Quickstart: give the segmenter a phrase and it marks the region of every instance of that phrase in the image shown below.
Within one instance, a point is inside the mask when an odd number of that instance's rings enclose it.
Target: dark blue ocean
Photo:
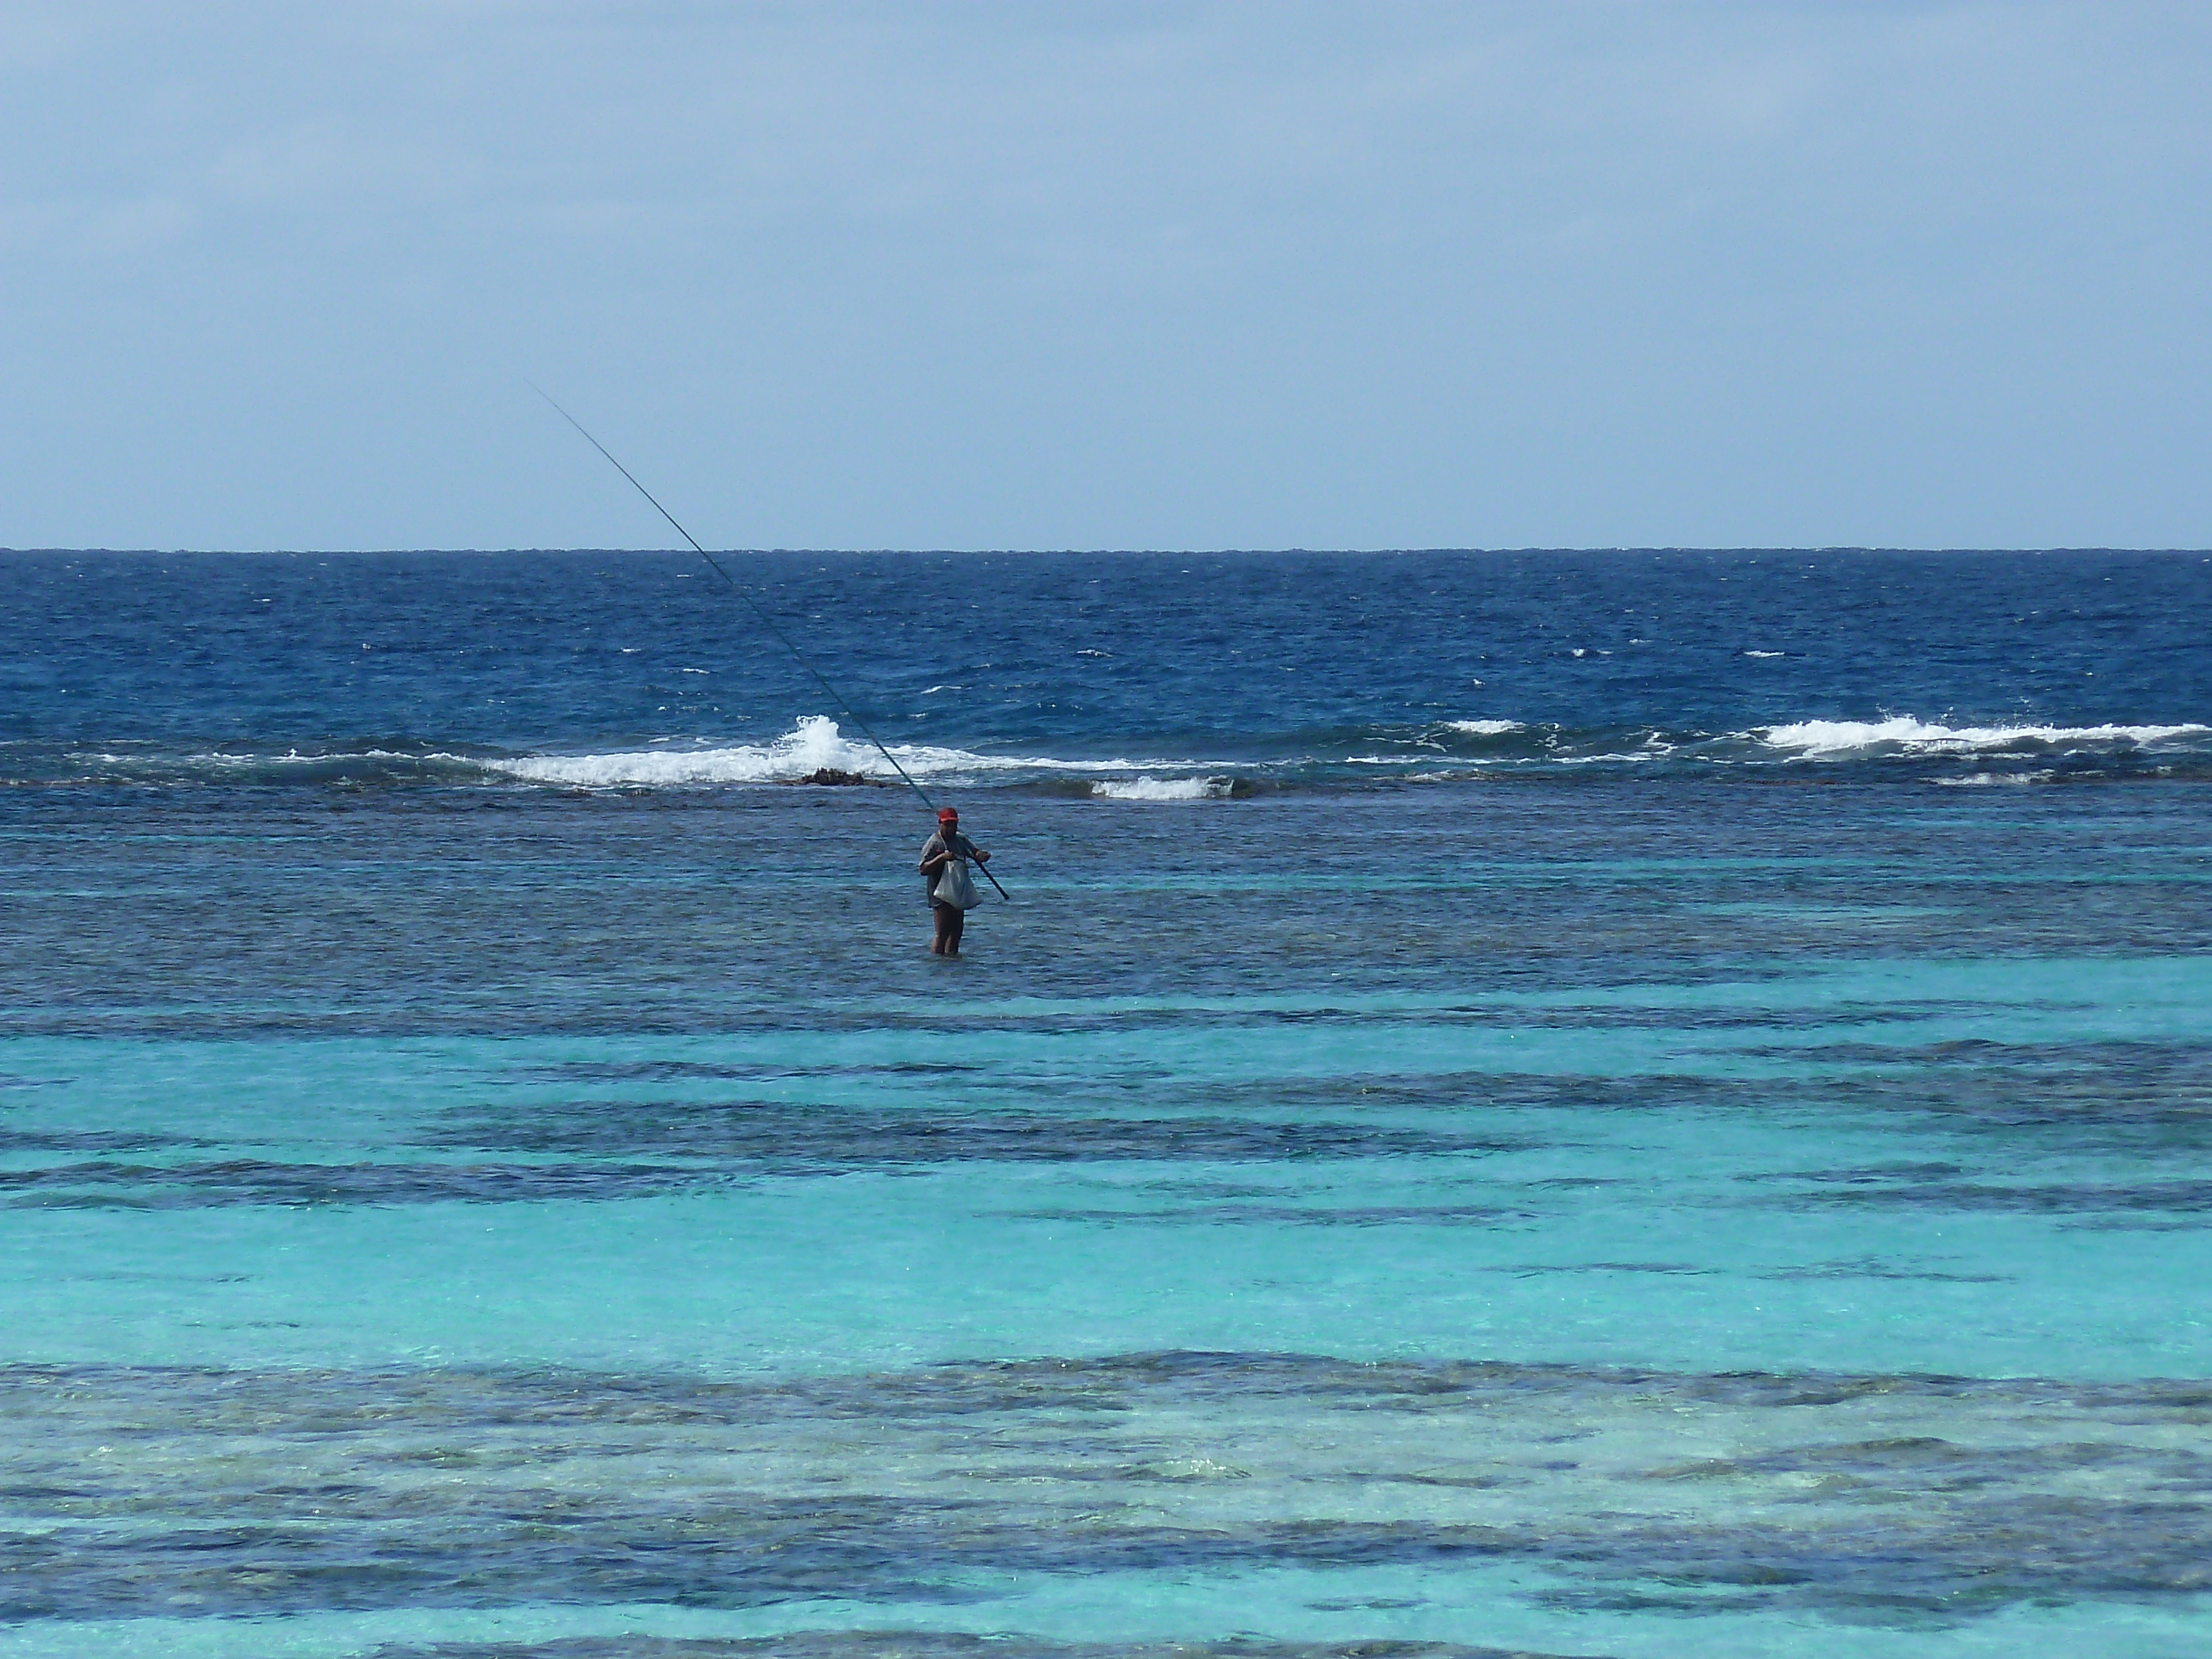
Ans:
[[[843,709],[696,556],[562,552],[350,555],[0,553],[0,1656],[479,1659],[1470,1656],[2197,1656],[2212,1642],[2212,560],[2197,553],[729,554],[727,568],[851,705]],[[995,856],[960,959],[934,958],[916,856],[933,821],[854,717]]]

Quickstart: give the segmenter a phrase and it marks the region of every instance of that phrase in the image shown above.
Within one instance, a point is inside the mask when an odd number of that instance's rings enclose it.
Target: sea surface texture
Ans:
[[[726,555],[729,568],[851,704],[842,708],[696,556],[571,553],[0,557],[0,1656],[1097,1659],[1114,1655],[2121,1659],[2212,1652],[2212,567],[2185,554]],[[861,734],[854,712],[995,857],[962,959],[934,959],[916,857],[932,819]],[[889,785],[797,783],[828,767]]]

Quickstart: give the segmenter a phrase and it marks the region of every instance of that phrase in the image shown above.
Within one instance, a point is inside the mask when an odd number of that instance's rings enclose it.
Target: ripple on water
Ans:
[[[2212,1389],[2201,1383],[2085,1384],[1900,1376],[1699,1374],[1541,1365],[1349,1363],[1295,1355],[1175,1353],[939,1366],[880,1375],[769,1382],[497,1370],[264,1372],[82,1367],[11,1368],[0,1469],[17,1522],[4,1546],[10,1616],[52,1619],[267,1613],[323,1607],[486,1607],[538,1600],[750,1608],[826,1595],[861,1603],[962,1606],[1005,1595],[1008,1579],[1514,1561],[1537,1573],[1534,1601],[1563,1607],[1777,1608],[1880,1623],[1964,1620],[2010,1606],[2184,1597],[2212,1589]]]

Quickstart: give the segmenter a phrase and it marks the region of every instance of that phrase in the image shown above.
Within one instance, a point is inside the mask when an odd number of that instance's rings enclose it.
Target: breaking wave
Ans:
[[[1793,751],[1808,759],[1877,757],[1887,755],[1920,757],[2012,751],[2024,753],[2158,748],[2186,738],[2212,736],[2212,726],[2194,724],[2166,726],[2147,725],[1951,726],[1902,714],[1876,721],[1812,720],[1766,728],[1753,734],[1769,747]]]
[[[1147,775],[1127,781],[1096,781],[1090,785],[1091,793],[1101,798],[1127,800],[1160,802],[1231,799],[1237,792],[1236,780],[1224,776],[1156,779]]]
[[[43,765],[11,766],[3,781],[14,784],[71,783],[148,784],[219,783],[240,785],[465,782],[481,777],[483,763],[475,757],[439,748],[364,745],[325,750],[209,750],[175,754],[155,750],[71,750]]]
[[[534,757],[486,761],[485,769],[524,781],[588,787],[659,787],[796,781],[825,769],[896,781],[896,775],[873,744],[848,740],[829,716],[801,718],[793,731],[765,744],[678,750],[657,750],[563,757]],[[911,777],[954,780],[1016,774],[1125,773],[1185,763],[1064,760],[1046,757],[989,755],[960,749],[915,744],[890,744],[890,753]]]
[[[1854,763],[1880,770],[1907,763],[1968,773],[2023,776],[2032,781],[2110,773],[2202,775],[2212,768],[2212,724],[1973,724],[1895,714],[1869,720],[1812,720],[1728,730],[1632,725],[1577,727],[1540,721],[1450,719],[1423,727],[1359,733],[1332,763],[1375,775],[1428,778],[1516,772],[1771,768]],[[1442,760],[1453,769],[1443,775],[1431,769]]]
[[[1479,736],[1501,736],[1527,730],[1523,723],[1516,720],[1492,719],[1488,720],[1455,720],[1443,722],[1447,730],[1460,733]]]
[[[890,750],[909,777],[935,785],[1025,787],[1085,799],[1164,802],[1232,799],[1283,787],[1384,787],[1459,778],[1844,768],[1927,781],[1999,780],[2039,782],[2098,776],[2212,777],[2212,724],[1975,724],[1897,714],[1869,720],[1813,720],[1718,731],[1633,724],[1583,726],[1493,718],[1248,733],[1207,741],[1215,757],[1079,758],[901,742]],[[895,785],[898,774],[871,742],[847,738],[835,720],[815,714],[763,743],[682,744],[672,739],[598,752],[520,753],[397,738],[364,739],[319,748],[225,748],[183,752],[131,744],[78,748],[0,741],[0,784],[367,787],[499,786],[598,790],[688,788],[860,781]]]

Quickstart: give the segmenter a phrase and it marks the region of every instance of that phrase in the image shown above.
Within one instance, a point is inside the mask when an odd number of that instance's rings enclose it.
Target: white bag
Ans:
[[[965,860],[956,858],[946,865],[933,890],[932,896],[934,902],[951,905],[963,911],[975,908],[981,903],[981,896],[969,872]]]

